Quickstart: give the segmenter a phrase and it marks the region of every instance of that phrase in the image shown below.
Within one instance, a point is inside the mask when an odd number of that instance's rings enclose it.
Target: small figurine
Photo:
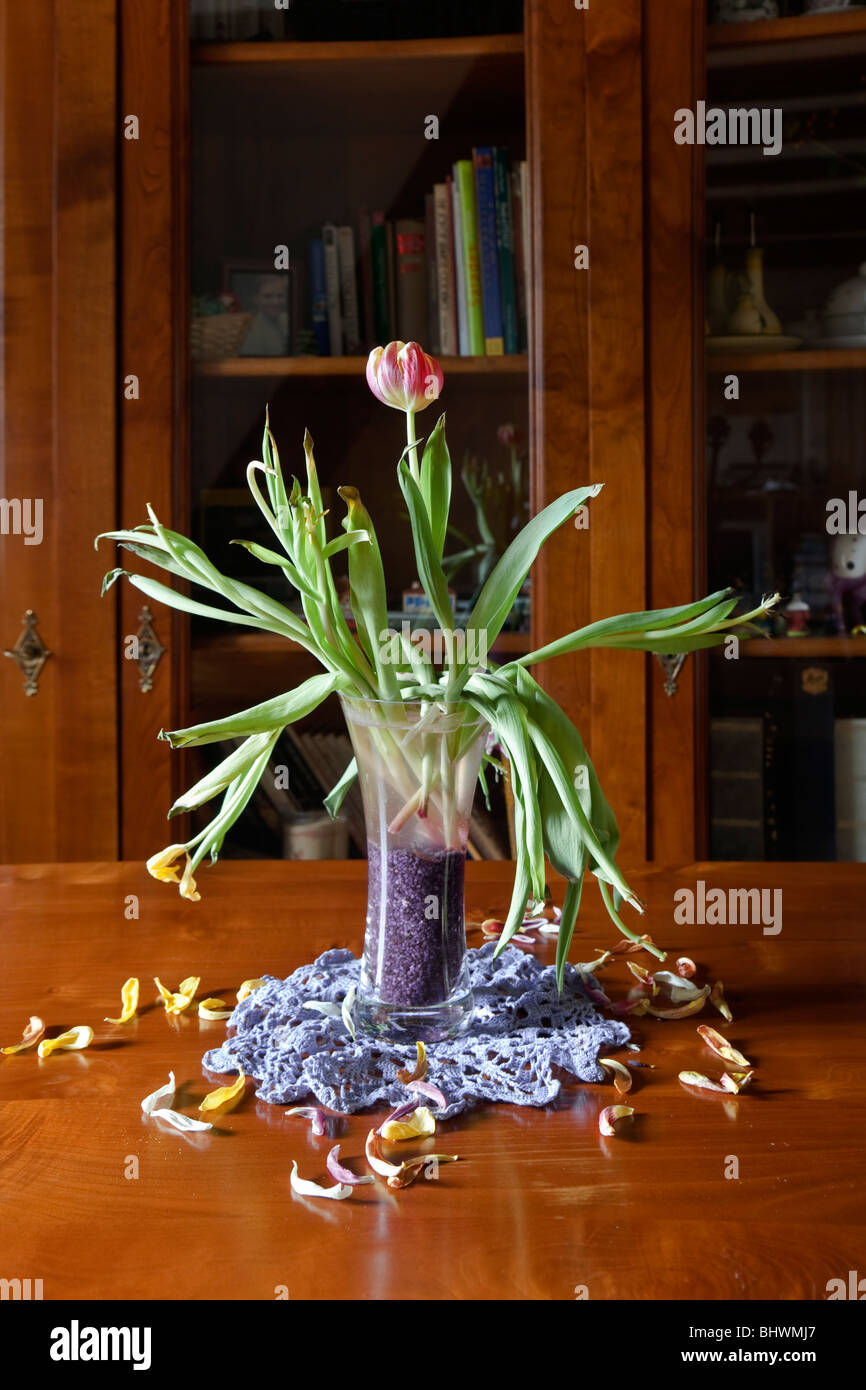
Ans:
[[[866,535],[856,534],[843,534],[831,537],[830,550],[830,573],[827,580],[831,596],[832,616],[837,631],[843,633],[852,628],[863,625],[866,620]]]

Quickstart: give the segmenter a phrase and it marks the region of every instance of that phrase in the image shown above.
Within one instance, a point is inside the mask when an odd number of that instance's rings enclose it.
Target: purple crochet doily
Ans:
[[[428,1079],[441,1088],[449,1103],[441,1118],[449,1117],[482,1100],[541,1106],[556,1098],[562,1085],[552,1072],[557,1067],[583,1081],[601,1081],[605,1077],[596,1059],[604,1047],[620,1047],[631,1037],[626,1023],[602,1018],[582,991],[578,971],[566,964],[562,995],[557,992],[554,967],[542,967],[532,956],[511,945],[494,961],[492,941],[466,953],[476,1008],[471,1031],[460,1038],[428,1045]],[[203,1057],[204,1068],[219,1073],[243,1071],[258,1080],[257,1097],[275,1104],[295,1104],[311,1094],[324,1106],[345,1114],[376,1105],[396,1106],[407,1098],[405,1088],[396,1078],[397,1069],[415,1066],[415,1047],[360,1037],[354,1043],[342,1020],[303,1009],[305,1000],[341,1003],[351,985],[359,983],[360,961],[346,949],[331,949],[284,980],[273,977],[235,1008],[227,1024],[237,1032]]]
[[[480,1101],[506,1101],[513,1105],[547,1105],[561,1090],[552,1068],[560,1068],[583,1082],[604,1080],[598,1057],[603,1048],[618,1048],[632,1036],[625,1023],[601,1017],[582,990],[577,970],[567,964],[561,996],[556,990],[556,971],[512,946],[493,961],[493,941],[466,953],[475,1000],[473,1027],[464,1037],[428,1045],[428,1077],[449,1099],[443,1120]],[[360,1037],[354,1042],[342,1020],[302,1008],[311,998],[341,1004],[351,985],[359,983],[360,961],[350,952],[335,948],[282,980],[265,975],[266,983],[237,1006],[228,1023],[237,1033],[203,1056],[203,1066],[211,1072],[243,1072],[259,1081],[256,1096],[275,1105],[289,1105],[313,1094],[321,1105],[348,1115],[372,1105],[398,1105],[406,1099],[406,1088],[395,1078],[399,1068],[413,1068],[417,1056],[413,1041],[409,1046]]]

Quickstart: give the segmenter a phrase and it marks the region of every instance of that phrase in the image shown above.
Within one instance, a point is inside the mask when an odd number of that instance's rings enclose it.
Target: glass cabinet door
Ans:
[[[866,378],[866,20],[860,6],[847,13],[802,15],[710,27],[707,79],[707,120],[722,112],[729,139],[706,145],[707,316],[705,354],[705,480],[708,589],[734,586],[748,609],[775,590],[783,597],[764,634],[715,651],[708,658],[709,849],[711,859],[866,859]]]
[[[287,478],[304,476],[304,431],[312,435],[330,539],[342,536],[340,485],[356,486],[375,523],[388,582],[389,624],[433,627],[421,604],[410,534],[395,468],[406,443],[403,414],[379,404],[365,383],[369,349],[396,340],[419,342],[443,366],[445,389],[416,420],[422,439],[445,409],[455,480],[447,565],[458,626],[494,561],[526,517],[529,496],[528,411],[528,216],[522,3],[445,3],[418,7],[378,0],[298,0],[283,10],[270,4],[191,2],[191,414],[188,501],[193,535],[220,569],[298,607],[296,595],[280,571],[256,558],[247,545],[271,546],[272,536],[246,490],[246,465],[260,458],[266,408]],[[348,739],[335,701],[285,737],[274,770],[233,832],[228,852],[332,855],[363,853],[359,808],[348,805],[344,840],[305,821],[349,761]],[[190,674],[193,723],[269,698],[314,672],[313,658],[286,639],[242,628],[231,634],[202,618],[192,624]],[[488,812],[481,806],[470,840],[478,856],[509,854],[503,789]],[[492,655],[529,650],[529,591],[521,595]],[[339,585],[348,590],[344,553],[333,561]]]

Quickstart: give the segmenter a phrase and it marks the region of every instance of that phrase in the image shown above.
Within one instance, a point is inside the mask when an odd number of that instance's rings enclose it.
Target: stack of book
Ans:
[[[527,162],[510,162],[504,148],[488,146],[475,148],[471,159],[457,160],[450,174],[425,197],[425,217],[388,219],[383,212],[361,210],[352,224],[326,224],[309,244],[307,270],[314,350],[321,356],[354,355],[394,340],[419,341],[428,351],[441,356],[494,356],[527,351],[529,260]]]

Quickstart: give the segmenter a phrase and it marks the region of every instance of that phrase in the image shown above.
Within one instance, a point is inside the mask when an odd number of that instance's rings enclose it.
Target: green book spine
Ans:
[[[480,259],[474,168],[471,160],[459,160],[456,165],[461,211],[462,248],[465,270],[467,315],[469,335],[469,355],[485,356],[485,346]]]

